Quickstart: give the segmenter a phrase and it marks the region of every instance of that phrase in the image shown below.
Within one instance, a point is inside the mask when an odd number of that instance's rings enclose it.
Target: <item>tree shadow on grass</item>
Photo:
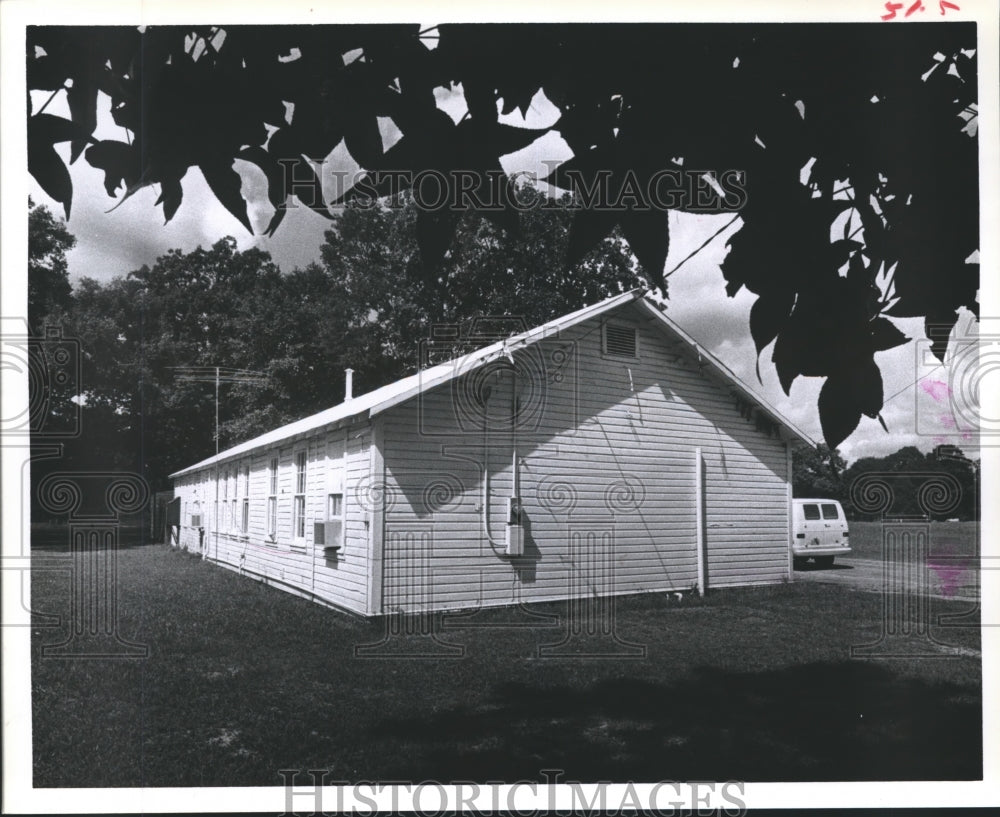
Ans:
[[[473,712],[456,708],[384,722],[373,737],[406,750],[385,771],[412,779],[540,780],[540,769],[562,769],[566,780],[623,782],[696,779],[766,781],[982,779],[981,691],[973,685],[935,684],[900,676],[885,666],[859,661],[811,664],[761,672],[735,672],[699,667],[682,680],[666,684],[622,678],[603,680],[586,687],[540,687],[518,683],[498,685],[486,707]]]
[[[58,554],[71,552],[71,531],[69,525],[33,524],[31,528],[31,537],[30,542],[32,551]],[[121,550],[143,547],[159,543],[151,542],[148,526],[128,525],[117,525],[118,540],[117,547]],[[116,527],[113,523],[107,527]]]

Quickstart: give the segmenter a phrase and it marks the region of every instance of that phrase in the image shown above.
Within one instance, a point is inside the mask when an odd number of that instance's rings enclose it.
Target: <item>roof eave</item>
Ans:
[[[326,423],[297,432],[284,437],[278,437],[272,440],[262,439],[274,431],[247,441],[207,459],[168,475],[168,479],[172,479],[207,468],[220,465],[231,460],[239,459],[254,450],[261,447],[289,443],[301,437],[324,431],[331,431],[356,422],[360,419],[368,422],[371,418],[371,409],[364,409],[332,420]]]

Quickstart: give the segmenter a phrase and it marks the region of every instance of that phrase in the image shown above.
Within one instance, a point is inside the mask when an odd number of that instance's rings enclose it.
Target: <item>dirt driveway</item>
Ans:
[[[793,571],[793,580],[846,585],[855,589],[873,592],[880,592],[891,583],[886,580],[882,559],[856,556],[852,554],[837,558],[832,566],[820,567],[811,562]],[[931,597],[956,601],[978,602],[980,596],[979,571],[970,559],[932,557],[928,562],[928,578],[931,590]]]

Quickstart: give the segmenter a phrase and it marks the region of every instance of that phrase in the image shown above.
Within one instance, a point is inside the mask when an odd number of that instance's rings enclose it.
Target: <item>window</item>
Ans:
[[[269,473],[268,477],[269,485],[269,491],[267,503],[267,533],[273,540],[276,536],[277,516],[277,497],[278,475],[278,457],[271,457],[269,465]]]
[[[226,531],[230,527],[228,515],[229,509],[228,493],[229,489],[229,468],[224,471],[222,478],[222,514],[220,522],[220,531]]]
[[[636,328],[613,324],[604,324],[603,351],[605,355],[634,359],[638,359],[638,337]]]
[[[247,535],[249,531],[249,490],[250,468],[249,463],[245,463],[243,468],[242,491],[242,502],[240,526],[240,531],[243,535]]]
[[[307,455],[306,451],[298,451],[295,456],[295,492],[293,508],[293,536],[297,539],[305,539],[305,502],[306,480],[306,469]]]
[[[230,494],[230,532],[235,533],[238,529],[237,495],[238,491],[238,477],[239,471],[238,466],[234,466],[231,472],[231,478],[232,482]]]
[[[343,515],[344,508],[343,493],[329,493],[327,497],[326,517],[323,527],[324,541],[316,541],[316,545],[320,546],[340,548],[343,544],[343,532],[344,528]]]
[[[837,506],[833,504],[824,504],[821,506],[823,519],[827,520],[839,518]]]
[[[307,456],[305,451],[296,452],[296,494],[304,494],[306,487],[306,468]]]
[[[811,521],[820,519],[820,512],[818,506],[815,504],[804,504],[803,507],[804,518]]]
[[[332,519],[341,518],[343,514],[343,494],[339,493],[332,493],[328,495],[327,514],[327,519]]]

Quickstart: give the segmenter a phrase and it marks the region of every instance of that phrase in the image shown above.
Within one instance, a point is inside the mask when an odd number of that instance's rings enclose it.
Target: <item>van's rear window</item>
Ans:
[[[833,504],[822,504],[822,514],[824,519],[839,519],[837,506]]]
[[[818,506],[814,504],[804,504],[803,507],[804,518],[807,520],[820,520],[820,512]]]

